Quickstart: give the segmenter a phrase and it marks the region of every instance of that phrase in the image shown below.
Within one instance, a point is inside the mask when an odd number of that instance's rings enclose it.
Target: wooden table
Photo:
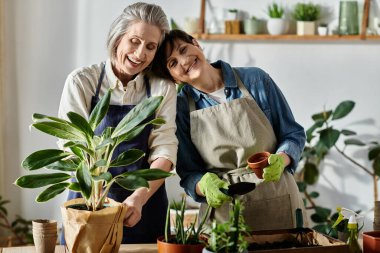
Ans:
[[[120,247],[119,253],[157,253],[157,244],[129,244],[127,245],[125,244]],[[35,247],[33,246],[25,246],[21,247],[0,248],[0,253],[35,253]],[[68,252],[63,245],[57,245],[54,253],[66,253]]]

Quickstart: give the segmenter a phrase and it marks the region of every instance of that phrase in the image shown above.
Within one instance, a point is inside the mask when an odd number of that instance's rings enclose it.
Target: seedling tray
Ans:
[[[327,253],[347,253],[349,249],[347,244],[343,242],[315,231],[315,230],[304,228],[301,235],[299,229],[275,230],[259,231],[253,232],[251,236],[246,239],[250,243],[249,252],[256,253],[273,253],[318,253],[322,252]],[[311,247],[307,245],[306,241],[313,242]],[[290,244],[294,246],[292,248]]]

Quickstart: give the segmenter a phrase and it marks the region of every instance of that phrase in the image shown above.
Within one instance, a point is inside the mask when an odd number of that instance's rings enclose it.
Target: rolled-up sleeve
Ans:
[[[166,123],[154,128],[151,133],[149,138],[149,142],[150,152],[148,162],[150,163],[158,158],[163,158],[167,159],[172,162],[175,167],[177,160],[178,141],[175,134],[176,130],[176,125],[175,121],[176,115],[176,104],[177,96],[175,84],[171,82],[161,79],[156,78],[151,81],[152,92],[152,96],[159,95],[163,95],[163,100],[160,106],[156,112],[156,117],[164,119]]]

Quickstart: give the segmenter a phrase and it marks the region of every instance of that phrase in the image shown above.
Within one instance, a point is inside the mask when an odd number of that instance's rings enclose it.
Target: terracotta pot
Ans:
[[[249,157],[247,161],[249,167],[251,168],[258,178],[262,179],[263,177],[263,170],[268,164],[268,158],[270,155],[270,153],[268,152],[259,152]]]
[[[371,231],[367,232],[363,232],[363,252],[368,253],[374,253],[379,252],[380,246],[380,231]]]
[[[164,236],[161,236],[157,239],[158,253],[202,253],[203,247],[204,249],[204,244],[190,244],[192,245],[177,244],[164,242]]]

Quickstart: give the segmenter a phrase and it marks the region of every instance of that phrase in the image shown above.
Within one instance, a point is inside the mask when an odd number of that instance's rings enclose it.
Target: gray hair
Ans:
[[[161,31],[161,36],[160,45],[164,37],[165,33],[166,33],[170,30],[168,21],[166,15],[160,6],[154,4],[150,4],[141,2],[138,2],[133,4],[126,7],[122,13],[112,24],[108,35],[107,44],[108,55],[113,63],[116,58],[116,50],[122,38],[127,31],[129,26],[137,22],[142,21],[149,24],[157,26]]]

